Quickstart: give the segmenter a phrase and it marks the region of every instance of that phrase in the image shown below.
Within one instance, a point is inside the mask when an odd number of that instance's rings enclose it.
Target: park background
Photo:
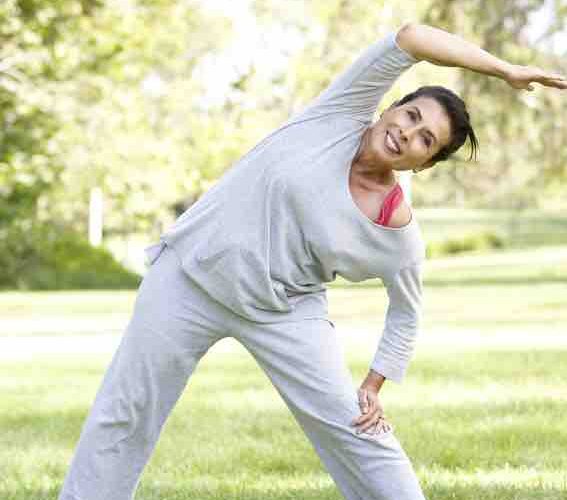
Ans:
[[[0,10],[0,344],[0,499],[55,499],[84,420],[102,376],[130,316],[144,268],[143,251],[244,153],[321,91],[366,46],[407,21],[424,22],[452,31],[506,60],[567,73],[567,2],[560,0],[427,0],[423,1],[297,0],[2,0]],[[403,75],[380,108],[422,84],[443,84],[457,91],[468,104],[480,142],[479,161],[468,162],[466,149],[454,159],[404,181],[429,248],[424,280],[424,320],[415,358],[403,385],[387,384],[382,393],[386,412],[415,467],[429,499],[562,500],[567,497],[567,432],[562,424],[567,413],[567,152],[566,93],[538,87],[532,92],[516,91],[499,79],[421,63]],[[204,359],[170,418],[143,477],[137,499],[340,499],[338,492],[273,388],[241,347],[224,340]],[[356,381],[364,376],[380,335],[387,299],[380,281],[350,284],[340,279],[328,286],[329,306]]]

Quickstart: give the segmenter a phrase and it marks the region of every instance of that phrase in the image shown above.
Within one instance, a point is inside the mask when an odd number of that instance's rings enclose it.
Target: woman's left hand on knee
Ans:
[[[371,433],[389,432],[393,427],[386,421],[383,408],[379,399],[378,392],[368,388],[360,387],[357,392],[359,405],[362,415],[352,422],[351,426],[356,427],[357,435],[370,429]]]

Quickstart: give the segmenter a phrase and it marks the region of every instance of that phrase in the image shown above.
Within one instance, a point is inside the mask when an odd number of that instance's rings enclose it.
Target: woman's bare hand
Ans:
[[[561,89],[567,89],[567,78],[561,74],[548,72],[540,68],[531,66],[510,65],[503,78],[511,86],[516,89],[532,91],[534,88],[533,83],[538,83],[544,86]]]
[[[383,408],[378,397],[378,392],[371,389],[361,387],[357,392],[359,404],[362,415],[353,421],[351,425],[357,428],[357,434],[370,430],[370,433],[377,434],[381,432],[388,432],[394,428],[386,421]]]

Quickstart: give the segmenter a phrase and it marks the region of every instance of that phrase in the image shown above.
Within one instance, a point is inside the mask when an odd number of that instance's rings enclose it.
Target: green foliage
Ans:
[[[89,194],[92,187],[100,187],[105,193],[105,233],[149,232],[156,229],[155,221],[168,222],[173,204],[186,197],[202,194],[246,147],[246,140],[234,125],[235,117],[223,109],[217,114],[198,108],[202,94],[198,72],[194,74],[195,66],[209,53],[218,49],[230,34],[230,27],[221,17],[209,18],[199,7],[198,2],[180,2],[172,0],[135,1],[129,2],[102,1],[95,20],[88,20],[90,45],[84,45],[79,38],[80,55],[94,59],[80,76],[74,75],[54,88],[59,104],[55,111],[64,123],[59,134],[64,171],[57,187],[44,200],[52,218],[71,224],[78,230],[86,231]]]
[[[0,232],[0,267],[4,270],[0,277],[0,288],[12,288],[29,290],[86,289],[112,289],[135,288],[140,284],[140,277],[121,266],[106,249],[93,247],[82,237],[69,229],[38,223],[24,224],[12,224]]]
[[[56,136],[60,126],[58,118],[53,110],[53,83],[80,71],[84,58],[92,58],[92,54],[83,53],[83,58],[69,57],[77,54],[78,46],[74,46],[75,53],[70,53],[86,18],[92,16],[100,1],[96,0],[60,0],[56,7],[49,0],[4,0],[0,5],[0,126],[0,224],[6,220],[34,218],[37,202],[42,194],[47,192],[58,182],[62,166],[56,155],[58,149]]]
[[[506,244],[504,239],[496,233],[485,231],[476,234],[472,234],[453,239],[449,239],[439,242],[432,242],[427,245],[426,254],[428,258],[432,258],[474,251],[484,251],[494,249],[503,248]]]
[[[171,221],[173,203],[202,194],[248,149],[316,95],[369,44],[406,21],[424,21],[451,30],[512,62],[540,64],[561,72],[564,60],[553,60],[540,44],[528,46],[523,38],[529,15],[541,7],[543,0],[494,3],[489,10],[480,2],[433,0],[418,2],[315,0],[311,2],[279,2],[275,0],[244,1],[238,9],[213,7],[216,2],[167,0],[2,0],[0,8],[0,225],[61,221],[78,232],[86,233],[89,193],[93,187],[101,187],[105,195],[105,233],[158,232]],[[480,163],[465,165],[458,160],[432,170],[414,183],[413,196],[415,206],[459,205],[522,208],[540,206],[554,208],[565,202],[564,187],[567,177],[565,147],[567,128],[563,111],[563,93],[546,91],[527,94],[513,91],[500,80],[449,68],[420,64],[400,78],[383,105],[422,84],[445,83],[464,95],[481,141]],[[247,44],[241,41],[256,32],[261,37]],[[271,67],[271,59],[282,63]],[[211,87],[217,98],[210,99]]]
[[[536,86],[535,92],[516,91],[500,79],[469,71],[457,70],[455,88],[468,105],[472,121],[480,141],[480,161],[472,165],[463,161],[464,153],[456,154],[457,158],[449,163],[452,168],[441,167],[433,170],[416,194],[415,201],[431,206],[452,203],[462,206],[522,208],[533,207],[556,209],[566,203],[558,187],[567,177],[567,156],[563,146],[567,137],[567,124],[564,111],[564,93]],[[423,21],[458,34],[511,64],[538,66],[552,72],[566,73],[565,59],[552,50],[552,36],[565,28],[566,18],[561,12],[565,7],[565,2],[548,2],[537,0],[491,2],[489,9],[485,3],[472,0],[449,2],[445,0],[432,0]],[[535,44],[529,40],[538,30],[546,30]],[[539,25],[531,19],[536,13],[540,14]],[[545,3],[546,16],[540,15]],[[432,191],[437,191],[435,200],[431,195]]]

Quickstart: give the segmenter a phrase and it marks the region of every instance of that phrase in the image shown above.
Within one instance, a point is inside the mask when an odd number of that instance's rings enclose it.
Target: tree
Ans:
[[[470,109],[473,122],[480,138],[481,150],[481,161],[473,165],[454,160],[451,168],[437,168],[433,170],[430,181],[439,185],[450,187],[448,191],[464,190],[468,199],[481,206],[511,206],[520,208],[525,206],[544,205],[549,194],[566,176],[567,155],[561,145],[565,140],[567,132],[561,106],[562,97],[557,90],[540,89],[532,94],[512,90],[504,81],[467,71],[459,71],[457,87]],[[534,29],[533,16],[544,8],[545,0],[509,0],[488,3],[465,0],[453,1],[439,0],[432,3],[423,21],[456,33],[476,43],[487,51],[515,64],[534,65],[566,71],[565,64],[546,49],[545,41],[564,28],[564,16],[555,16],[556,22],[549,22],[547,28],[537,43],[530,43],[530,30]],[[566,7],[563,2],[557,2],[557,8],[564,13]]]

